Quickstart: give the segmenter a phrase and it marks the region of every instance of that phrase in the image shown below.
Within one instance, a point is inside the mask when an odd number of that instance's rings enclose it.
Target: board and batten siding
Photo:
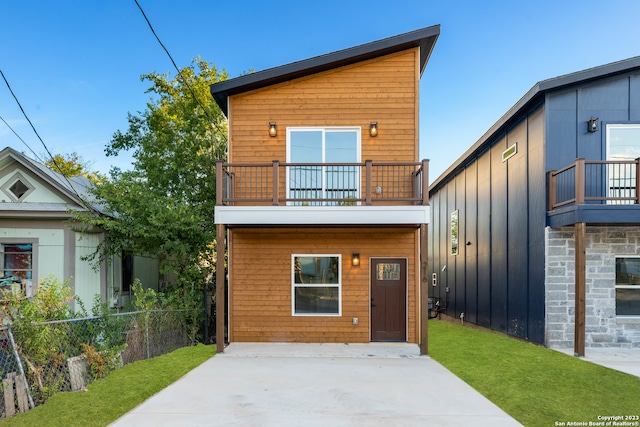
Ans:
[[[545,114],[544,107],[535,107],[508,129],[493,136],[490,146],[470,157],[456,173],[432,190],[430,196],[432,219],[429,238],[429,273],[435,274],[437,286],[431,288],[430,295],[438,298],[447,315],[458,318],[463,314],[466,321],[539,343],[544,343],[545,308],[544,303],[544,230],[546,218],[546,198],[544,144]],[[451,255],[450,215],[458,209],[458,255]],[[517,143],[517,153],[503,163],[502,152]]]
[[[327,71],[229,97],[229,152],[228,159],[230,163],[286,161],[286,128],[291,127],[322,127],[339,126],[362,127],[362,160],[412,162],[418,160],[418,120],[419,50],[415,48]],[[369,122],[378,122],[380,133],[375,139],[369,136]],[[277,122],[278,136],[270,139],[267,132],[269,122]]]
[[[338,229],[304,228],[270,229],[232,229],[229,234],[229,342],[302,342],[365,343],[370,341],[370,287],[369,280],[370,258],[389,257],[408,258],[408,282],[407,286],[408,304],[408,342],[417,343],[418,329],[418,287],[419,267],[417,250],[419,233],[415,230],[402,228],[386,229],[342,228]],[[292,254],[342,254],[342,316],[292,316]],[[351,265],[351,255],[355,252],[360,254],[361,264],[358,268]],[[353,324],[354,317],[358,317],[358,325]]]

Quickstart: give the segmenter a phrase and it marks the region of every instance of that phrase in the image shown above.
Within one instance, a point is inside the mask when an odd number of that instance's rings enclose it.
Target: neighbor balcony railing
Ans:
[[[624,161],[587,160],[580,158],[572,164],[562,169],[548,172],[548,210],[552,210],[563,206],[585,204],[609,204],[613,205],[628,204],[640,204],[640,191],[638,178],[640,174],[640,159]]]
[[[428,161],[416,162],[375,162],[368,160],[361,163],[281,163],[277,160],[270,163],[225,163],[221,161],[216,162],[217,196],[216,205],[286,205],[335,206],[389,204],[407,204],[428,205]]]

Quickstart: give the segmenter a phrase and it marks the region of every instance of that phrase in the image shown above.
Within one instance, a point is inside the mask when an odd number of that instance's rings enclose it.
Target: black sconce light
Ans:
[[[592,117],[587,121],[588,128],[588,132],[591,133],[598,131],[598,118]]]
[[[376,137],[378,134],[378,123],[376,122],[371,122],[370,125],[370,136],[372,137]]]
[[[358,253],[353,253],[352,256],[352,265],[355,266],[359,266],[360,264],[360,254]]]
[[[277,127],[276,122],[269,122],[269,136],[272,137],[276,137],[277,135]]]

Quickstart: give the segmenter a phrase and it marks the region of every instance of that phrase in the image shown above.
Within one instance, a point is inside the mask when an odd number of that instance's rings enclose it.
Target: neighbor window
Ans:
[[[292,315],[341,315],[341,255],[292,255]]]
[[[315,205],[328,204],[333,205],[350,204],[349,199],[359,198],[360,178],[359,167],[351,165],[341,165],[345,163],[356,163],[360,161],[360,128],[287,128],[287,162],[305,164],[288,167],[287,173],[288,196],[292,199],[310,199],[292,201],[297,205]]]
[[[14,283],[20,283],[28,297],[31,295],[34,263],[33,243],[2,243],[0,246],[0,257],[2,264],[2,276],[0,279],[1,288],[9,287]]]
[[[456,210],[451,213],[450,226],[450,230],[451,252],[450,250],[451,255],[457,255],[458,253],[458,210]]]
[[[640,316],[640,257],[616,257],[616,281],[615,285],[616,291],[616,314],[622,316]]]
[[[630,161],[640,158],[640,124],[610,124],[606,126],[607,152],[607,160],[614,161]],[[630,163],[624,164],[607,164],[608,193],[607,197],[620,198],[628,198],[628,200],[616,200],[610,201],[607,203],[622,204],[630,204],[634,203],[631,198],[636,197],[636,168],[634,164]]]

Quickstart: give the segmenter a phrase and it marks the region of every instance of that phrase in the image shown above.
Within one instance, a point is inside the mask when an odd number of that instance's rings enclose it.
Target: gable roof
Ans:
[[[520,114],[543,102],[545,95],[550,92],[561,90],[591,82],[599,79],[611,77],[636,70],[640,71],[640,56],[627,59],[556,77],[538,82],[513,106],[474,144],[430,185],[429,192],[437,187],[451,175],[456,173],[459,169],[463,168],[468,159],[488,147],[493,141],[493,137],[508,128],[520,119]]]
[[[83,176],[78,176],[70,178],[66,178],[61,174],[50,169],[45,165],[32,159],[10,147],[6,147],[0,153],[0,169],[3,167],[6,161],[14,161],[18,163],[38,177],[51,185],[71,202],[76,204],[84,210],[89,202],[92,198],[89,189],[92,185],[91,181]],[[60,206],[56,207],[51,203],[49,207],[37,206],[43,204],[27,204],[5,203],[3,205],[5,210],[9,205],[16,210],[25,210],[27,206],[31,206],[40,210],[61,210]],[[97,207],[91,206],[95,209]]]
[[[420,71],[422,75],[440,32],[440,25],[435,25],[429,27],[327,54],[272,68],[216,83],[211,85],[210,90],[212,95],[224,114],[228,115],[228,97],[237,94],[257,89],[344,66],[413,48],[420,47]]]

